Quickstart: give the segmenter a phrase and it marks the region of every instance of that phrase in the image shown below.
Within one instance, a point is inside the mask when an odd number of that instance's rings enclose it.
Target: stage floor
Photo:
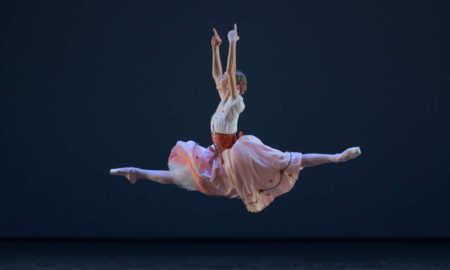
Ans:
[[[148,241],[72,241],[0,240],[0,269],[19,269],[23,270],[32,269],[53,269],[57,270],[76,269],[112,269],[116,270],[127,269],[240,269],[396,269],[450,269],[450,241],[293,241],[214,241],[210,240],[196,241],[176,241],[172,240]]]

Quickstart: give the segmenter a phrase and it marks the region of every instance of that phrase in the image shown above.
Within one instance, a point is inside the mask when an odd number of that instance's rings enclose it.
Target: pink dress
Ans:
[[[191,140],[187,141],[178,141],[171,151],[168,161],[168,165],[171,176],[176,185],[191,191],[199,191],[210,196],[224,196],[230,198],[238,198],[243,201],[247,210],[255,213],[261,211],[273,202],[276,197],[286,193],[292,189],[298,178],[301,169],[302,153],[298,152],[283,152],[266,145],[258,138],[252,135],[243,135],[229,148],[221,151],[223,162],[215,151],[215,143],[206,148]],[[234,101],[231,97],[221,101],[218,108],[225,102],[225,107],[223,112],[216,111],[211,120],[211,133],[236,134],[238,117],[245,107],[242,95],[238,96]]]

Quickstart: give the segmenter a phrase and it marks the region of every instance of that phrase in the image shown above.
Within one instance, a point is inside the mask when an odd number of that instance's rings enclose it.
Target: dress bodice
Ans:
[[[222,99],[217,108],[214,114],[211,119],[211,125],[210,123],[211,132],[216,131],[214,132],[225,134],[233,134],[237,132],[237,128],[239,115],[244,109],[245,105],[243,101],[243,97],[239,94],[234,101],[230,95],[227,99]],[[218,110],[223,106],[224,106],[222,111]]]

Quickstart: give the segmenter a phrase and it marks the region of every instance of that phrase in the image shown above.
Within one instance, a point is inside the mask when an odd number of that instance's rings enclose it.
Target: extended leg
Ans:
[[[138,179],[144,179],[154,181],[163,184],[172,184],[173,182],[171,177],[169,171],[165,170],[148,170],[132,167],[128,167],[124,168],[118,168],[110,170],[110,174],[114,175],[123,176],[129,180],[131,184],[135,184]]]
[[[331,162],[335,162],[334,163],[347,161],[356,157],[360,155],[361,151],[359,147],[352,147],[347,149],[341,153],[335,154],[325,154],[311,153],[303,154],[302,157],[302,167],[310,167],[319,165]]]
[[[329,158],[329,156],[331,155],[327,154],[308,153],[302,155],[302,159],[301,163],[302,167],[310,167],[317,166],[323,164],[325,164],[331,162]]]

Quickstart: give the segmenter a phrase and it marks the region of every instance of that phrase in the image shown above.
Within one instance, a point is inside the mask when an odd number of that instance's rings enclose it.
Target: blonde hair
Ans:
[[[240,90],[240,94],[242,95],[246,92],[247,88],[247,79],[245,75],[242,71],[237,70],[236,73],[236,83],[241,85]]]

